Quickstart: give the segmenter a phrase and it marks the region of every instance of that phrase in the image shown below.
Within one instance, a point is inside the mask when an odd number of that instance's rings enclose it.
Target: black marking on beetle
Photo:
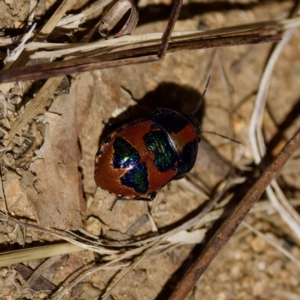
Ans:
[[[138,123],[136,122],[138,121],[132,121],[128,123],[127,122],[126,127],[130,127]]]
[[[106,137],[103,141],[103,143],[107,144],[111,142],[112,139],[110,135]]]
[[[184,115],[187,119],[192,125],[194,128],[195,130],[196,128],[197,140],[198,144],[200,143],[201,139],[201,135],[200,124],[198,119],[190,115]]]
[[[155,124],[154,123],[154,127],[158,127],[156,126],[162,127],[169,132],[169,133],[174,132],[176,133],[181,131],[185,126],[189,124],[188,120],[181,114],[178,113],[171,110],[165,109],[156,109],[152,114],[151,118]]]
[[[124,175],[120,178],[121,184],[134,189],[136,193],[142,193],[142,194],[146,193],[149,188],[149,183],[147,173],[147,168],[145,163],[140,163],[133,168],[131,169]]]
[[[197,155],[197,151],[198,147],[197,141],[193,141],[191,142],[186,144],[183,149],[181,153],[179,154],[180,156],[179,164],[178,166],[179,172],[176,177],[177,178],[190,171],[193,167],[195,163]]]
[[[118,128],[114,131],[117,133],[120,133],[122,130],[123,132],[124,126],[122,126]]]
[[[157,194],[157,193],[158,192],[154,191],[149,194],[148,195],[152,202],[153,199],[154,200]]]
[[[132,199],[137,200],[152,201],[153,199],[146,197],[134,196],[135,197],[129,199]]]
[[[135,148],[129,143],[124,139],[121,137],[116,137],[114,143],[113,142],[114,153],[113,157],[112,162],[114,168],[128,168],[138,163],[141,159],[139,154]]]
[[[99,148],[96,154],[96,156],[101,156],[103,152],[102,148]]]
[[[165,130],[151,131],[145,134],[143,138],[147,149],[155,154],[154,162],[156,166],[160,172],[165,172],[169,170],[174,167],[178,158],[178,154],[169,141],[168,134]]]

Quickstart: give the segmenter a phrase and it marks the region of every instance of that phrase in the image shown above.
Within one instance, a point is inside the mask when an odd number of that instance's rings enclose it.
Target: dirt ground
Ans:
[[[1,159],[1,177],[9,215],[14,218],[58,233],[68,229],[87,238],[95,235],[100,242],[121,246],[123,241],[136,241],[166,232],[188,220],[201,211],[208,200],[214,198],[225,185],[229,171],[233,169],[231,178],[235,183],[214,210],[236,204],[259,175],[259,169],[255,164],[249,136],[249,124],[262,75],[274,44],[259,44],[177,52],[167,55],[163,61],[94,71],[68,76],[64,87],[51,96],[44,110],[22,127],[10,145],[5,145],[5,135],[19,118],[45,81],[0,84],[2,96],[0,106],[2,147],[8,147]],[[109,210],[114,200],[114,196],[96,186],[94,179],[94,160],[100,141],[118,126],[146,115],[157,107],[166,107],[188,114],[197,106],[209,74],[211,79],[202,107],[197,114],[203,131],[212,131],[241,141],[241,146],[211,134],[203,134],[195,167],[185,178],[171,182],[161,190],[154,202],[128,200],[116,202],[113,212]],[[300,299],[300,237],[289,227],[264,194],[258,206],[250,212],[245,221],[288,253],[286,256],[263,238],[242,224],[229,242],[208,268],[187,299],[288,299],[293,300]],[[188,230],[185,234],[204,232],[204,236],[174,242],[149,254],[117,284],[108,299],[167,299],[224,219],[220,217],[208,221],[196,230]],[[300,126],[300,30],[296,28],[290,40],[284,48],[274,68],[267,98],[263,127],[267,153],[266,162],[271,161]],[[122,252],[115,254],[103,254],[87,250],[55,256],[44,268],[42,283],[28,281],[32,272],[47,261],[46,257],[0,267],[0,299],[56,299],[52,295],[87,267],[104,264],[131,247],[116,248]],[[186,1],[174,30],[205,30],[258,22],[287,18],[294,5],[293,1],[272,1],[250,2],[246,0],[238,2]],[[75,285],[62,299],[100,299],[125,272],[134,259],[131,255],[116,265],[86,276]],[[1,216],[0,231],[1,254],[10,251],[56,244],[62,241],[58,236],[11,222],[4,221]],[[0,1],[0,26],[3,37],[22,34],[33,4],[21,1]],[[162,32],[166,27],[170,1],[147,1],[139,1],[140,20],[133,34]],[[300,181],[299,150],[278,176],[278,183],[287,198],[299,213]],[[40,1],[33,19],[41,25],[46,22],[57,7],[56,1]],[[91,3],[77,0],[71,11],[77,13]],[[0,44],[1,58],[3,62],[8,46]],[[1,211],[5,212],[4,200],[0,202]],[[65,42],[71,42],[67,35],[63,36]],[[7,108],[3,103],[9,99]],[[97,22],[92,19],[86,23]]]

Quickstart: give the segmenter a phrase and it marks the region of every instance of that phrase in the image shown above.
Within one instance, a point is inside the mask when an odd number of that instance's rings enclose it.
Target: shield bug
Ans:
[[[116,130],[111,134],[102,142],[96,155],[95,164],[95,180],[98,186],[108,191],[113,194],[119,199],[153,200],[160,189],[172,180],[177,179],[182,177],[193,168],[197,157],[198,145],[200,141],[200,128],[198,120],[192,116],[197,111],[201,104],[200,102],[198,107],[191,115],[187,115],[165,108],[159,108],[155,110],[147,117],[126,124]],[[203,99],[211,77],[209,77],[204,91],[202,95],[201,100]]]

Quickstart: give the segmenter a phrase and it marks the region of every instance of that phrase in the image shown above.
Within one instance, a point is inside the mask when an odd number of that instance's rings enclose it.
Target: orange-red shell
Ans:
[[[171,180],[189,171],[193,166],[196,159],[198,143],[198,129],[194,123],[186,117],[176,112],[165,109],[157,109],[147,118],[125,125],[112,133],[101,145],[96,157],[95,164],[95,181],[102,188],[119,197],[131,199],[146,198],[150,200],[155,196],[156,192]],[[116,140],[125,143],[125,148],[116,149]],[[128,174],[138,166],[144,166],[138,173]],[[142,184],[142,190],[135,187],[135,180],[137,185]]]

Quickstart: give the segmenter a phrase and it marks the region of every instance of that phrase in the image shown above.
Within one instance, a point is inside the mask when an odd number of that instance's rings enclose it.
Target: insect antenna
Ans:
[[[242,144],[242,143],[236,140],[225,136],[214,132],[208,131],[200,131],[201,135],[203,133],[207,133],[215,135],[223,138],[229,140],[238,144]]]
[[[193,115],[197,112],[200,107],[202,103],[208,87],[211,79],[211,75],[209,75],[207,80],[205,88],[203,92],[200,100],[197,107],[196,108],[192,113],[191,115]],[[223,138],[229,140],[238,144],[240,144],[242,143],[236,140],[225,136],[214,132],[208,131],[200,131],[201,135],[203,133],[207,133],[215,135]]]
[[[211,75],[210,74],[207,80],[204,92],[203,92],[200,100],[197,107],[196,108],[191,114],[192,115],[194,115],[198,110],[201,106],[202,103],[208,87],[211,79]]]

